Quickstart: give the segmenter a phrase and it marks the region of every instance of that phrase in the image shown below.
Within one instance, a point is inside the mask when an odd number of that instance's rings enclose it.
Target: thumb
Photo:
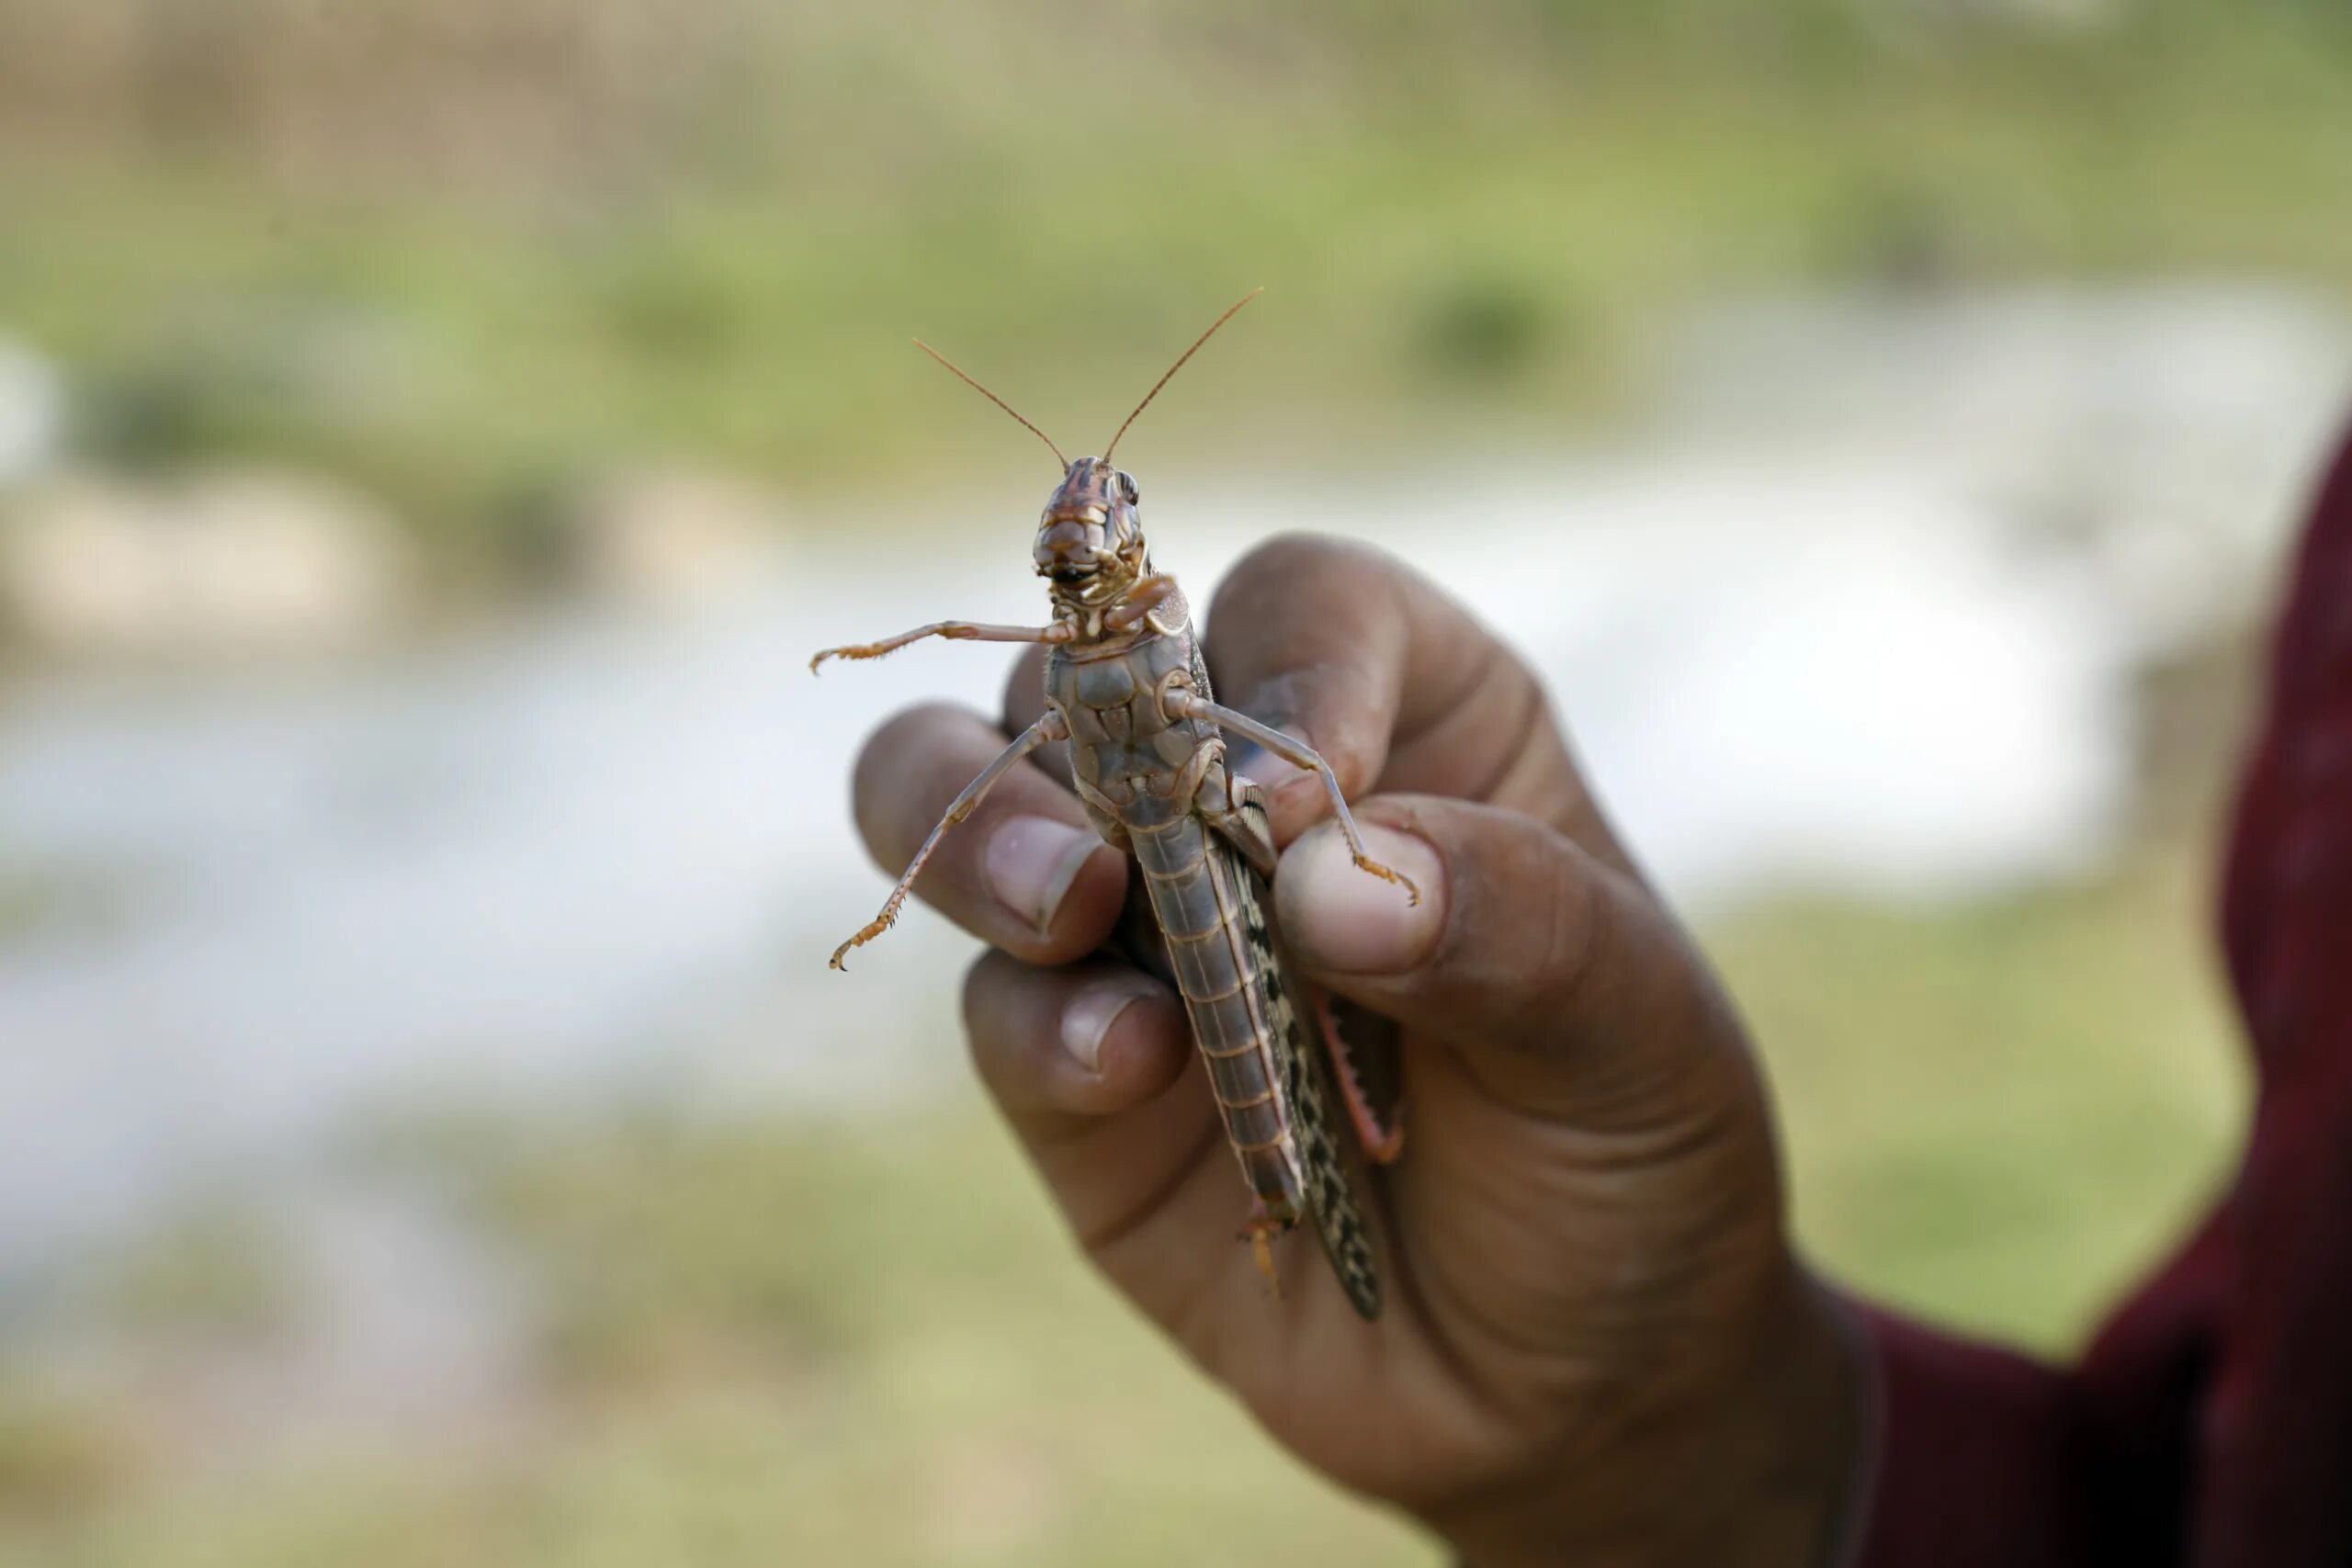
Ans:
[[[1487,1089],[1524,1110],[1596,1126],[1652,1118],[1694,1068],[1747,1068],[1742,1033],[1712,975],[1676,921],[1640,883],[1545,824],[1514,811],[1447,797],[1398,795],[1365,802],[1359,809],[1370,854],[1412,878],[1423,894],[1419,905],[1355,865],[1335,827],[1328,823],[1302,836],[1283,855],[1275,883],[1278,919],[1299,963],[1321,983],[1457,1050]]]

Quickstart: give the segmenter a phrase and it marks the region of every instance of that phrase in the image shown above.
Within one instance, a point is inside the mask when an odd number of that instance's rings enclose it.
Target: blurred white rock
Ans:
[[[563,520],[559,546],[571,587],[596,602],[625,609],[661,612],[690,610],[737,597],[772,574],[787,516],[780,498],[754,481],[721,471],[690,467],[650,467],[619,471],[590,484]]]
[[[391,517],[370,499],[340,484],[305,474],[247,468],[207,472],[165,484],[77,474],[44,483],[0,505],[0,627],[18,644],[54,657],[160,659],[329,651],[365,643],[395,626],[412,601],[414,559]]]
[[[0,338],[0,487],[24,482],[41,471],[54,457],[63,425],[63,393],[58,375],[45,360],[25,348]]]

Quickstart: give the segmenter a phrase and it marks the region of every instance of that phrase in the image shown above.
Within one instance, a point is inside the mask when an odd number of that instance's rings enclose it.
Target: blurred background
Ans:
[[[54,1564],[1432,1564],[1431,1547],[1291,1467],[1085,1277],[966,1075],[953,1008],[965,941],[922,914],[841,976],[822,963],[884,892],[848,830],[844,773],[864,729],[918,695],[995,704],[1000,655],[945,644],[810,679],[808,652],[944,616],[1034,620],[1027,538],[1053,471],[1032,440],[905,345],[919,332],[1078,451],[1092,450],[1176,351],[1245,288],[1268,288],[1128,437],[1159,556],[1199,596],[1256,539],[1304,526],[1384,544],[1478,605],[1547,673],[1610,805],[1724,967],[1770,1059],[1807,1243],[1838,1277],[1900,1306],[2063,1356],[2215,1190],[2247,1100],[2207,917],[2226,780],[2256,692],[2257,637],[2301,500],[2352,389],[2352,18],[2324,0],[1487,0],[1486,4],[628,0],[0,0],[0,1558]]]

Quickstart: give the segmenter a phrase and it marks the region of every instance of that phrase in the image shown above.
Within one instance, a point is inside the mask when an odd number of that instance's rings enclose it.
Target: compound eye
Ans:
[[[1129,505],[1139,504],[1139,490],[1134,479],[1125,471],[1118,471],[1117,483],[1121,498]]]

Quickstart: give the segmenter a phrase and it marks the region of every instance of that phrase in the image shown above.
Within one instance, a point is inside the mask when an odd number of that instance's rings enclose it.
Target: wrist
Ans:
[[[1570,1562],[1592,1568],[1835,1568],[1864,1469],[1864,1348],[1859,1326],[1840,1302],[1792,1258],[1758,1313],[1749,1344],[1702,1388],[1618,1427],[1605,1445],[1582,1445],[1548,1477],[1533,1478],[1510,1504],[1490,1498],[1459,1521],[1437,1521],[1467,1568],[1529,1568]]]

